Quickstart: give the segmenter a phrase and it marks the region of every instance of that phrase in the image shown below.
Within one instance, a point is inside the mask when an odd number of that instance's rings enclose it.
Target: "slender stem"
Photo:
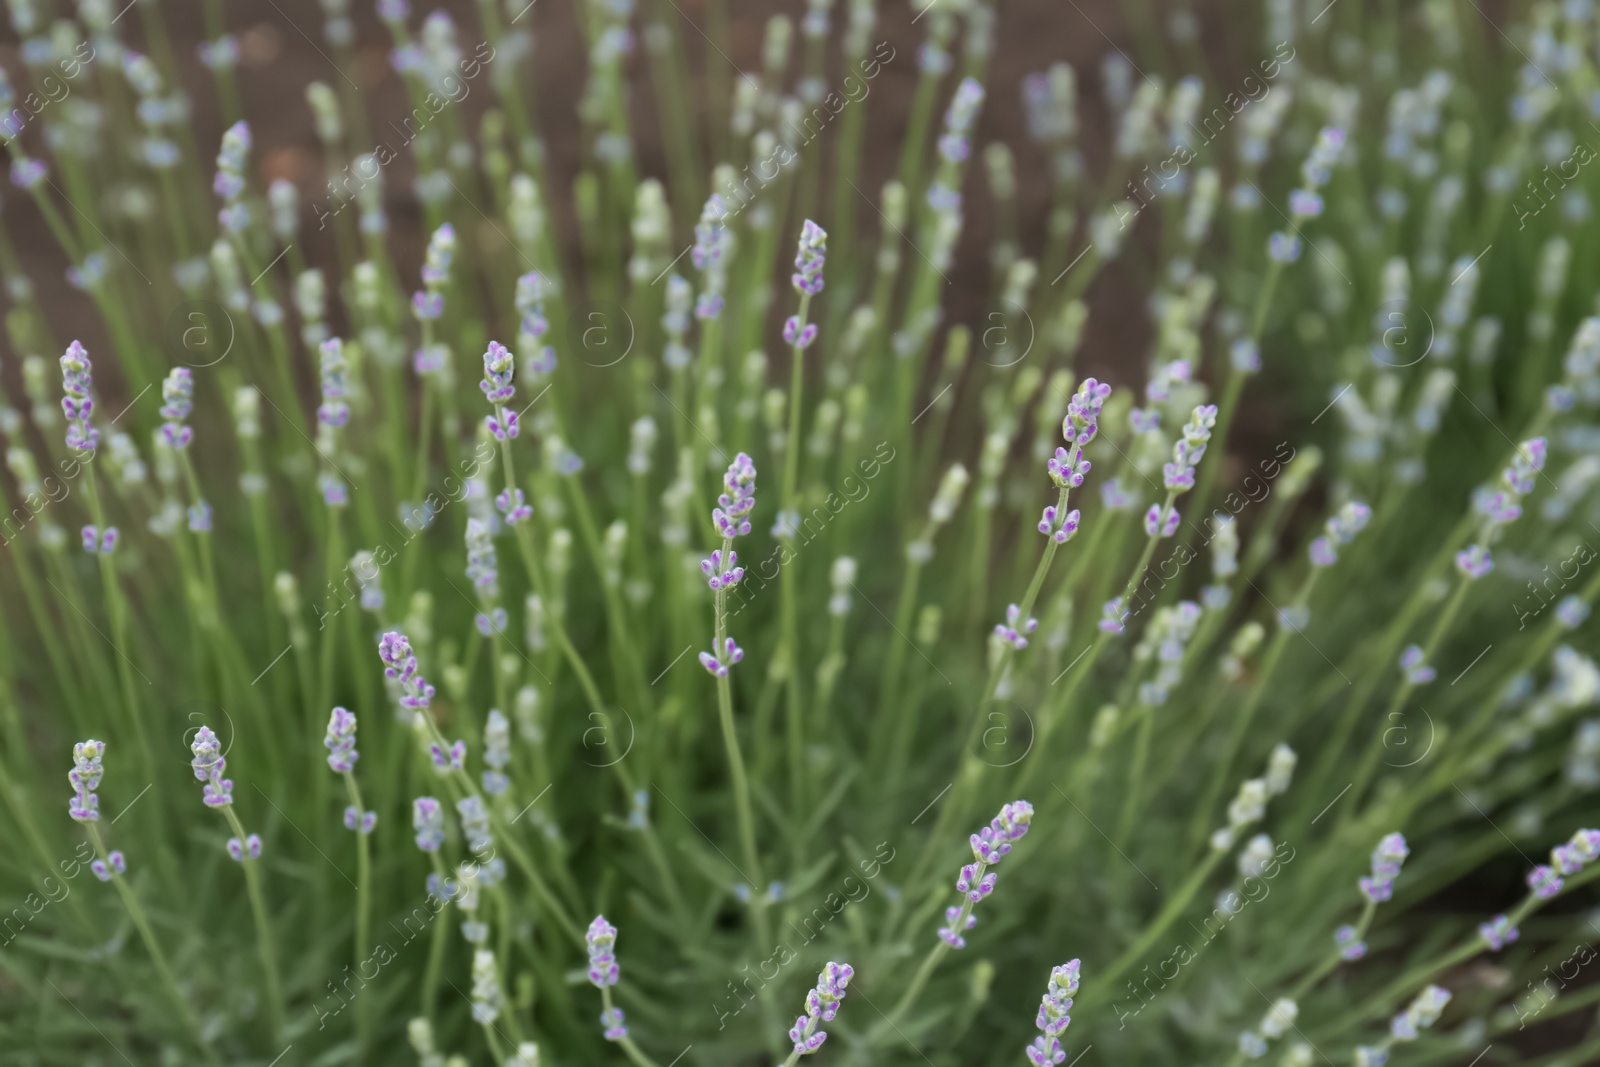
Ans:
[[[122,875],[110,866],[108,851],[98,828],[93,822],[83,824],[96,854],[111,873],[111,880],[136,928],[169,995],[194,1039],[210,1062],[216,1063],[214,1055],[202,1035],[199,1023],[189,1003],[180,991],[165,955],[156,939],[148,918],[137,898]]]
[[[221,809],[240,845],[244,850],[242,859],[257,938],[259,952],[267,985],[268,1003],[275,1035],[281,1035],[284,1027],[285,1007],[275,950],[273,932],[261,888],[258,860],[250,856],[246,843],[248,836],[230,803]]]

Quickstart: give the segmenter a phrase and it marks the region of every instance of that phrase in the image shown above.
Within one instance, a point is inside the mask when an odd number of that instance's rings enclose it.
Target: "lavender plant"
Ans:
[[[280,4],[9,0],[0,115],[14,193],[0,216],[6,343],[0,350],[0,806],[0,1063],[563,1065],[1017,1064],[1405,1065],[1597,1062],[1600,690],[1591,608],[1600,588],[1600,273],[1594,265],[1600,15],[1589,2],[1475,5],[1265,0],[1234,10],[957,0],[646,3]]]

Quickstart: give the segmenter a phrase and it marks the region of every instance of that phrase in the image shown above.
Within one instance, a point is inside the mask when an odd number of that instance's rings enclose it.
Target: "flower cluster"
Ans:
[[[503,794],[510,785],[510,779],[503,771],[511,762],[510,741],[510,722],[499,709],[490,709],[485,724],[483,761],[490,768],[483,771],[481,777],[484,791],[493,797]]]
[[[99,803],[96,791],[103,775],[102,760],[106,743],[93,739],[74,744],[73,751],[74,767],[69,773],[69,782],[73,787],[75,795],[69,806],[69,815],[73,820],[81,822],[93,822],[99,819]]]
[[[1266,1054],[1269,1041],[1280,1037],[1293,1027],[1298,1015],[1298,1005],[1292,998],[1280,997],[1271,1006],[1255,1030],[1242,1033],[1239,1039],[1239,1047],[1241,1054],[1250,1059],[1258,1059]]]
[[[840,1004],[845,996],[848,983],[855,973],[850,965],[829,961],[819,974],[816,986],[808,992],[806,1000],[806,1013],[798,1017],[788,1034],[796,1055],[808,1055],[819,1051],[826,1039],[827,1033],[820,1029],[820,1024],[830,1022],[836,1017]]]
[[[826,232],[812,220],[806,219],[803,226],[795,262],[796,272],[791,279],[796,290],[806,299],[821,293],[824,287],[822,274],[826,257]],[[818,334],[818,326],[814,323],[804,322],[800,313],[790,316],[785,322],[782,333],[784,342],[802,351],[814,342]]]
[[[215,733],[207,726],[201,725],[190,747],[193,754],[191,766],[196,779],[204,783],[203,800],[206,805],[213,808],[222,808],[232,805],[232,781],[223,777],[226,767],[226,759],[222,752],[220,742]]]
[[[1069,1014],[1079,987],[1080,960],[1074,959],[1065,964],[1054,967],[1037,1015],[1036,1024],[1041,1033],[1024,1051],[1034,1067],[1049,1067],[1064,1061],[1065,1053],[1060,1044],[1059,1037],[1067,1028],[1071,1021]]]
[[[1141,684],[1138,689],[1139,701],[1154,707],[1164,704],[1171,690],[1182,678],[1182,664],[1187,643],[1193,635],[1202,613],[1199,603],[1185,600],[1174,606],[1159,609],[1141,648],[1135,652],[1136,659],[1142,650],[1148,655],[1148,645],[1153,645],[1160,665],[1154,678]]]
[[[713,193],[707,201],[694,231],[696,239],[690,254],[693,265],[703,273],[704,289],[695,305],[695,316],[702,320],[718,319],[724,306],[723,292],[726,286],[727,257],[732,245],[732,235],[725,221],[727,213],[725,202],[719,194]],[[689,292],[689,284],[674,276],[673,280],[681,283],[678,298],[686,305]],[[674,295],[669,282],[669,303]]]
[[[1479,933],[1491,951],[1498,951],[1519,939],[1519,931],[1505,914],[1501,914],[1478,926]]]
[[[1378,904],[1388,900],[1392,897],[1393,882],[1399,874],[1403,863],[1410,853],[1403,835],[1395,831],[1383,837],[1371,855],[1371,875],[1361,877],[1358,882],[1359,889],[1368,900]]]
[[[938,141],[939,152],[943,162],[938,175],[928,188],[927,203],[942,217],[953,220],[959,217],[962,202],[959,186],[959,167],[970,156],[970,134],[985,96],[983,86],[974,78],[966,77],[957,87],[945,117],[944,131]]]
[[[494,414],[485,417],[485,425],[494,439],[503,442],[517,438],[519,430],[518,414],[503,405],[515,395],[513,380],[515,372],[515,360],[510,350],[498,342],[491,340],[483,356],[484,375],[480,387],[489,403],[494,406]]]
[[[739,582],[744,574],[744,568],[737,566],[737,553],[730,549],[725,553],[720,550],[713,550],[708,558],[701,561],[701,568],[710,589],[715,591],[731,587]]]
[[[746,453],[739,452],[724,475],[724,492],[718,497],[718,507],[714,508],[712,515],[714,523],[724,539],[730,541],[735,537],[749,534],[752,528],[748,520],[754,508],[757,472],[752,460]]]
[[[557,362],[554,350],[542,341],[550,326],[544,312],[544,303],[547,291],[553,287],[539,272],[533,271],[519,277],[515,286],[514,302],[520,317],[517,347],[523,353],[520,371],[523,375],[533,381],[554,371]]]
[[[738,646],[733,637],[724,637],[721,648],[714,653],[702,651],[698,655],[698,660],[705,669],[715,677],[722,678],[727,676],[731,666],[741,661],[744,655],[744,650]]]
[[[98,858],[90,862],[90,869],[97,879],[103,882],[109,882],[114,876],[126,873],[126,862],[123,853],[119,850],[111,850],[104,861]]]
[[[412,307],[414,316],[421,322],[432,322],[443,316],[444,298],[457,243],[454,227],[446,222],[433,233],[429,240],[421,273],[424,288],[413,294]],[[425,373],[425,362],[428,370],[443,369],[432,365],[432,360],[424,358],[425,349],[417,351],[416,368],[419,373]]]
[[[386,677],[399,683],[402,692],[400,703],[402,707],[418,711],[426,710],[436,690],[418,671],[418,661],[406,636],[394,630],[383,634],[379,642],[379,654],[385,668]]]
[[[1172,461],[1163,465],[1163,478],[1165,487],[1172,493],[1182,493],[1194,488],[1196,468],[1205,453],[1217,415],[1217,407],[1213,405],[1200,405],[1193,409],[1189,422],[1183,427],[1182,435],[1174,445],[1172,453]],[[1151,523],[1147,519],[1147,532]]]
[[[357,723],[354,713],[342,707],[334,707],[331,713],[323,744],[330,750],[326,760],[330,768],[337,773],[351,772],[359,758],[359,753],[355,747]]]
[[[1325,526],[1326,534],[1315,539],[1310,546],[1310,557],[1314,566],[1323,567],[1332,565],[1337,559],[1336,546],[1349,544],[1371,519],[1371,510],[1368,505],[1358,502],[1350,502],[1343,505],[1338,512],[1329,518]]]
[[[192,409],[193,383],[192,372],[186,366],[171,369],[162,384],[163,404],[159,412],[165,420],[161,428],[162,438],[169,447],[179,450],[187,448],[192,441],[193,429],[184,423]]]
[[[1451,999],[1451,993],[1441,987],[1430,984],[1424,988],[1405,1010],[1391,1019],[1390,1032],[1396,1042],[1405,1042],[1415,1040],[1421,1030],[1431,1027]]]
[[[1437,676],[1433,667],[1426,665],[1424,649],[1414,644],[1406,647],[1403,651],[1399,661],[1399,665],[1408,685],[1414,686],[1427,684]]]
[[[1025,649],[1028,645],[1027,635],[1033,633],[1038,627],[1038,618],[1031,617],[1023,618],[1020,607],[1014,603],[1007,606],[1006,621],[995,625],[994,635],[1001,640],[1008,643],[1018,650]]]
[[[424,852],[437,852],[442,845],[445,833],[443,810],[441,804],[436,798],[424,796],[416,798],[413,803],[413,825],[417,847]]]
[[[92,425],[91,418],[94,406],[91,394],[92,384],[92,364],[87,351],[79,341],[73,340],[60,359],[64,394],[62,406],[67,422],[65,442],[69,450],[93,452],[98,447],[99,433]]]
[[[988,826],[971,835],[969,840],[976,862],[962,866],[955,888],[966,898],[962,905],[946,908],[946,925],[937,929],[938,937],[953,949],[965,948],[964,931],[976,926],[976,918],[972,914],[973,907],[992,892],[998,876],[987,868],[997,865],[1029,830],[1034,809],[1027,800],[1019,800],[1005,804]]]
[[[1552,849],[1550,864],[1537,866],[1527,877],[1527,883],[1537,899],[1547,899],[1559,893],[1564,885],[1563,878],[1578,873],[1584,866],[1600,857],[1600,832],[1592,829],[1579,829],[1567,842]]]
[[[212,190],[224,203],[217,216],[224,232],[237,236],[242,234],[249,222],[250,212],[243,198],[246,185],[245,174],[252,142],[249,124],[242,120],[236,122],[225,131],[216,160],[217,168]]]
[[[349,406],[345,399],[347,392],[346,376],[348,369],[348,363],[343,353],[343,344],[340,338],[331,338],[322,342],[319,347],[320,390],[323,402],[317,409],[317,418],[321,424],[339,429],[346,425],[350,412]]]
[[[618,930],[606,920],[603,915],[597,915],[588,928],[585,937],[589,960],[588,979],[597,989],[616,985],[619,979],[619,968],[613,951]]]
[[[119,529],[114,526],[106,526],[103,531],[91,524],[86,524],[81,529],[82,544],[84,551],[93,554],[109,554],[114,551],[119,539]]]

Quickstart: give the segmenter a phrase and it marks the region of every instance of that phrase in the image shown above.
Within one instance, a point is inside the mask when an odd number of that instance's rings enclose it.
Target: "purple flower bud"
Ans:
[[[1325,537],[1317,537],[1310,546],[1310,557],[1314,566],[1328,566],[1337,561],[1337,555],[1329,538]]]
[[[824,1044],[827,1034],[819,1028],[821,1023],[830,1022],[836,1017],[840,1004],[845,996],[848,983],[854,972],[851,966],[830,961],[819,974],[816,986],[806,996],[806,1014],[798,1017],[788,1036],[793,1044],[794,1052],[799,1055],[808,1055],[817,1051]]]
[[[1289,264],[1298,260],[1301,250],[1301,241],[1298,236],[1280,231],[1270,234],[1268,250],[1269,258],[1280,264]]]
[[[1018,650],[1026,648],[1028,643],[1025,635],[1033,633],[1037,628],[1038,623],[1036,618],[1022,619],[1019,605],[1011,604],[1007,607],[1006,622],[995,626],[994,634],[1001,639],[1008,642]]]
[[[384,664],[386,677],[399,682],[403,693],[400,702],[403,707],[416,710],[426,710],[435,690],[418,671],[418,661],[405,634],[394,631],[383,634],[378,645],[380,658]]]
[[[1432,681],[1436,676],[1435,670],[1424,663],[1424,652],[1419,646],[1412,644],[1403,651],[1399,663],[1408,683],[1412,685],[1422,685]]]
[[[1148,536],[1155,537],[1170,537],[1176,532],[1180,517],[1176,507],[1170,507],[1166,510],[1164,519],[1161,505],[1152,504],[1145,516],[1145,528]]]
[[[360,755],[355,747],[357,722],[354,714],[343,707],[335,707],[332,711],[326,732],[324,743],[329,750],[327,761],[331,769],[340,773],[352,771]]]
[[[502,405],[516,394],[513,379],[515,371],[515,360],[510,350],[498,342],[491,340],[483,356],[484,376],[479,387],[492,405]]]
[[[1366,943],[1360,939],[1354,926],[1346,924],[1337,928],[1334,935],[1336,943],[1340,950],[1341,958],[1347,961],[1352,961],[1362,958],[1366,952]]]
[[[600,1019],[603,1029],[603,1035],[607,1041],[620,1041],[628,1035],[624,1014],[620,1008],[613,1007],[602,1012]]]
[[[1456,557],[1457,568],[1464,575],[1470,578],[1477,579],[1484,577],[1493,570],[1493,562],[1488,547],[1474,543],[1468,548],[1458,553]]]
[[[93,874],[102,882],[108,882],[116,875],[126,872],[126,863],[123,853],[119,850],[112,850],[107,857],[108,863],[97,858],[89,864]]]
[[[1519,932],[1506,915],[1501,914],[1486,922],[1479,925],[1478,930],[1491,951],[1498,951],[1519,939]]]
[[[599,989],[616,985],[619,978],[619,968],[613,951],[618,930],[600,915],[595,918],[589,926],[585,937],[589,958],[588,978]]]
[[[1106,602],[1103,607],[1102,618],[1098,625],[1101,630],[1108,633],[1119,634],[1123,632],[1125,628],[1124,621],[1127,615],[1122,606],[1122,600],[1120,596]]]
[[[810,346],[818,335],[818,326],[814,323],[808,323],[802,326],[798,315],[792,315],[785,322],[782,333],[785,342],[799,349],[804,349]]]
[[[708,652],[701,652],[698,657],[699,661],[706,670],[714,676],[719,678],[726,677],[731,666],[741,661],[745,652],[738,647],[732,637],[726,637],[720,655],[714,655]]]
[[[243,843],[236,837],[230,837],[226,845],[227,853],[237,862],[243,862],[247,855],[251,860],[258,859],[262,853],[262,843],[258,834],[253,833],[248,835]]]
[[[463,768],[466,754],[466,745],[464,741],[458,739],[450,745],[448,749],[443,748],[437,743],[430,744],[430,754],[433,765],[438,771],[458,770]]]
[[[1080,513],[1078,509],[1074,509],[1060,516],[1057,506],[1051,505],[1044,508],[1041,520],[1037,527],[1040,533],[1053,538],[1057,544],[1065,544],[1077,533],[1080,523]],[[1058,525],[1058,515],[1061,520]]]
[[[226,760],[222,752],[219,739],[209,727],[201,725],[190,748],[193,754],[191,766],[196,779],[205,783],[203,791],[203,801],[208,807],[219,808],[232,805],[232,781],[223,777],[226,769]]]
[[[1551,866],[1539,865],[1527,877],[1527,883],[1537,899],[1548,899],[1559,893],[1563,886],[1563,880]]]
[[[713,521],[726,541],[750,533],[751,527],[748,518],[754,507],[756,468],[747,453],[739,452],[723,477],[725,490],[718,498],[718,507],[713,510]]]
[[[826,232],[812,220],[805,219],[799,240],[797,256],[795,262],[796,272],[790,280],[799,293],[814,296],[820,294],[824,287],[822,275],[826,257]],[[786,325],[785,340],[792,344],[796,343]],[[797,344],[802,348],[811,343],[809,339]]]
[[[437,852],[444,841],[444,819],[442,807],[437,799],[425,796],[416,798],[413,803],[413,827],[416,833],[415,839],[418,848],[426,852]]]
[[[531,518],[533,513],[532,507],[526,504],[523,491],[519,489],[506,489],[495,497],[496,508],[505,518],[507,525],[513,525]]]
[[[106,743],[91,739],[74,745],[73,751],[74,767],[69,773],[69,782],[76,793],[69,806],[69,817],[80,822],[91,822],[99,820],[97,789],[103,775],[102,761]]]

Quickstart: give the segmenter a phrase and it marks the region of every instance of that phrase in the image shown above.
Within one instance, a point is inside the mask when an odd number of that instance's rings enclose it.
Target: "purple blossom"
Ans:
[[[1013,844],[1027,834],[1034,811],[1031,804],[1023,799],[1005,805],[991,823],[969,838],[976,862],[962,866],[955,884],[967,901],[960,909],[953,908],[946,911],[946,924],[937,931],[939,938],[953,948],[962,948],[966,944],[960,932],[975,926],[975,919],[971,914],[972,907],[993,892],[998,875],[987,871],[988,867],[997,865],[1011,850]]]
[[[607,1041],[619,1041],[627,1037],[628,1033],[623,1012],[620,1008],[612,1007],[603,1011],[599,1017],[603,1028],[603,1035]]]
[[[62,373],[64,394],[62,405],[67,421],[65,441],[69,449],[76,451],[94,451],[98,446],[99,432],[90,424],[94,405],[91,394],[92,384],[92,364],[87,351],[79,341],[73,340],[59,361]]]
[[[589,959],[588,978],[598,989],[616,985],[619,979],[619,968],[613,951],[618,930],[601,915],[597,915],[589,926],[585,937]]]
[[[1123,598],[1119,596],[1108,601],[1103,606],[1102,617],[1098,625],[1101,630],[1108,633],[1118,634],[1123,632],[1125,628],[1124,621],[1127,615],[1123,608]]]
[[[123,853],[119,850],[113,850],[107,856],[108,863],[97,858],[90,863],[90,869],[97,879],[103,882],[108,882],[115,876],[126,872],[126,863]]]
[[[1070,453],[1066,448],[1058,447],[1054,455],[1047,462],[1047,471],[1052,480],[1060,488],[1076,488],[1081,486],[1091,468],[1091,462],[1084,457],[1082,447],[1076,447]]]
[[[748,519],[754,507],[756,468],[747,453],[739,452],[728,468],[724,477],[725,491],[718,498],[718,507],[713,510],[713,521],[726,541],[751,532],[751,526]]]
[[[1365,942],[1359,939],[1358,933],[1355,927],[1345,923],[1337,928],[1334,935],[1336,944],[1339,948],[1341,958],[1347,961],[1352,961],[1360,959],[1366,954],[1367,947]]]
[[[1486,922],[1479,925],[1478,930],[1491,951],[1498,951],[1519,939],[1519,932],[1506,915],[1501,914]]]
[[[370,834],[375,827],[378,820],[377,813],[372,811],[363,812],[354,805],[348,805],[344,813],[344,824],[347,829],[364,834]]]
[[[1371,855],[1372,876],[1359,878],[1358,885],[1361,891],[1371,902],[1379,903],[1389,900],[1392,895],[1393,882],[1400,872],[1403,863],[1410,851],[1402,834],[1395,832],[1383,837]]]
[[[442,317],[444,308],[444,297],[442,293],[432,293],[418,290],[413,294],[412,305],[414,317],[421,322],[433,321]]]
[[[322,342],[319,348],[320,389],[323,402],[318,408],[317,415],[319,422],[330,427],[338,428],[346,425],[350,412],[349,406],[345,399],[347,393],[346,374],[349,366],[343,354],[341,338],[331,338]]]
[[[413,803],[413,825],[417,847],[426,852],[437,852],[444,841],[444,821],[443,810],[438,800],[432,797],[425,796],[416,798]]]
[[[995,626],[994,635],[1011,644],[1016,650],[1027,648],[1028,642],[1026,635],[1032,633],[1037,629],[1038,619],[1030,617],[1023,620],[1020,607],[1014,603],[1007,606],[1006,622]]]
[[[91,739],[73,745],[74,767],[69,773],[69,782],[76,793],[69,806],[69,815],[73,820],[81,822],[93,822],[99,820],[97,789],[103,775],[102,761],[106,746],[104,742]]]
[[[48,170],[47,165],[42,160],[24,157],[13,161],[10,172],[13,183],[20,188],[31,190],[44,180]]]
[[[1401,656],[1399,664],[1408,684],[1415,686],[1430,683],[1436,676],[1435,670],[1424,663],[1424,650],[1414,644],[1406,647]]]
[[[81,530],[83,547],[86,552],[100,554],[110,554],[115,548],[119,539],[119,531],[117,527],[111,526],[106,527],[103,532],[93,525],[84,525]]]
[[[1464,575],[1473,579],[1483,578],[1493,570],[1493,561],[1488,548],[1479,544],[1474,544],[1458,553],[1456,557],[1457,568]]]
[[[1543,470],[1547,457],[1547,440],[1540,436],[1524,442],[1519,446],[1511,463],[1502,475],[1503,482],[1511,491],[1519,495],[1526,495],[1533,490],[1537,474]]]
[[[707,576],[708,586],[714,591],[730,587],[738,583],[744,575],[744,568],[737,566],[737,553],[729,549],[725,556],[720,549],[712,551],[710,557],[701,561],[702,572]]]
[[[494,405],[502,405],[516,394],[513,380],[515,369],[515,360],[510,350],[499,342],[491,340],[483,356],[484,378],[479,384],[488,402]]]
[[[947,163],[956,164],[965,161],[970,153],[970,132],[986,94],[983,87],[975,78],[967,77],[959,84],[946,113],[944,131],[939,140],[938,145],[941,156]]]
[[[725,203],[719,194],[713,193],[703,207],[702,214],[695,228],[696,239],[689,256],[697,269],[705,271],[717,265],[727,249],[729,241],[725,220],[727,213]]]
[[[1145,515],[1145,527],[1148,537],[1171,537],[1177,530],[1180,519],[1179,513],[1175,507],[1167,507],[1163,516],[1162,505],[1152,504]]]
[[[252,860],[259,859],[262,853],[262,841],[258,834],[250,833],[242,843],[238,837],[230,837],[226,844],[226,849],[230,857],[237,862],[243,862],[247,855]]]
[[[743,649],[737,646],[732,637],[725,637],[720,655],[702,651],[698,656],[699,661],[704,668],[715,677],[721,678],[726,677],[731,666],[741,661],[744,655]]]
[[[220,808],[232,805],[232,781],[223,777],[226,767],[226,760],[222,752],[220,742],[214,732],[207,726],[201,725],[191,745],[192,754],[191,767],[196,779],[205,783],[203,791],[203,801],[208,807]]]
[[[952,948],[957,949],[965,948],[966,941],[956,929],[959,924],[963,930],[974,928],[978,920],[974,915],[968,914],[964,922],[960,921],[963,907],[951,905],[946,910],[945,917],[946,925],[938,929],[938,936]]]
[[[1289,202],[1291,215],[1298,219],[1308,219],[1320,216],[1323,211],[1323,198],[1317,192],[1307,189],[1296,189],[1291,192]]]
[[[1270,235],[1268,249],[1269,258],[1275,262],[1282,264],[1294,263],[1299,258],[1301,250],[1301,239],[1296,235],[1280,231],[1276,231]]]
[[[1042,1033],[1024,1050],[1033,1067],[1051,1067],[1064,1061],[1065,1053],[1059,1042],[1059,1035],[1065,1032],[1071,1021],[1069,1013],[1073,1005],[1073,999],[1079,987],[1080,960],[1075,959],[1054,968],[1036,1018],[1036,1026]]]
[[[829,961],[819,974],[816,986],[808,992],[806,1000],[806,1013],[798,1017],[788,1034],[797,1055],[809,1055],[821,1048],[827,1036],[820,1028],[820,1024],[830,1022],[836,1017],[840,1004],[845,996],[848,983],[854,973],[852,966]]]
[[[795,264],[796,272],[790,279],[796,290],[803,295],[816,296],[823,291],[824,283],[822,275],[826,258],[826,232],[812,220],[806,219],[802,227]],[[788,336],[787,326],[784,339],[793,345],[794,339]],[[803,347],[809,344],[808,340],[798,346]]]
[[[458,739],[446,749],[436,742],[430,745],[430,754],[431,760],[436,770],[442,773],[451,770],[458,770],[463,769],[467,750],[465,742]]]
[[[342,773],[351,772],[360,756],[355,747],[357,724],[355,714],[342,707],[335,707],[332,711],[323,742],[329,751],[327,762],[333,771]]]
[[[804,349],[810,346],[818,335],[819,327],[814,323],[807,323],[802,326],[800,317],[792,314],[785,322],[782,332],[783,339],[788,344],[798,349]]]
[[[1536,898],[1541,899],[1548,899],[1559,893],[1564,885],[1563,880],[1554,868],[1545,865],[1541,865],[1534,868],[1527,877],[1527,883]]]
[[[523,490],[507,488],[495,497],[496,508],[504,517],[508,526],[532,518],[533,508],[525,502]]]
[[[398,631],[390,631],[382,635],[379,644],[379,654],[385,668],[386,677],[399,681],[402,691],[400,702],[403,707],[416,710],[426,710],[436,689],[418,672],[418,661],[406,636]]]
[[[1055,504],[1044,508],[1038,528],[1040,533],[1053,538],[1056,544],[1064,544],[1076,534],[1080,524],[1080,513],[1078,509],[1073,509],[1062,516]],[[1058,515],[1061,520],[1058,525]]]
[[[1311,543],[1310,554],[1311,562],[1316,566],[1331,566],[1337,559],[1337,554],[1329,538],[1325,537],[1318,537]]]

